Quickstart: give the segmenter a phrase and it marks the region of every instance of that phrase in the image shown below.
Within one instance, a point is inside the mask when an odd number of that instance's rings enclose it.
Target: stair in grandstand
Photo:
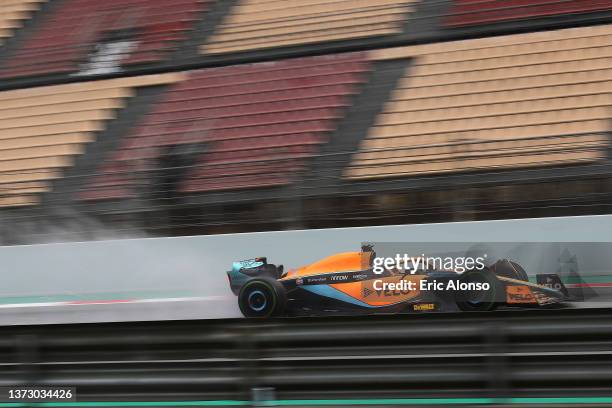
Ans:
[[[0,40],[0,68],[4,66],[4,62],[12,56],[32,34],[32,31],[36,29],[47,14],[52,12],[59,7],[62,0],[55,0],[51,1],[47,0],[36,1],[38,2],[29,4],[35,4],[36,8],[32,7],[32,10],[28,13],[27,18],[20,20],[18,26],[10,30],[5,37]],[[26,0],[17,0],[23,2]]]
[[[60,85],[45,86],[0,92],[1,107],[0,112],[0,188],[3,192],[0,196],[0,206],[28,206],[40,204],[41,194],[51,191],[53,181],[62,177],[66,171],[74,165],[75,159],[84,153],[88,145],[100,141],[97,137],[116,117],[140,88],[170,83],[180,77],[179,73],[125,78]]]
[[[443,27],[444,18],[449,12],[452,6],[452,0],[443,0],[439,1],[421,1],[416,8],[414,12],[403,22],[402,31],[402,38],[395,43],[401,44],[407,41],[413,42],[430,41],[433,39],[445,36],[447,30]]]
[[[202,57],[200,53],[201,44],[205,44],[214,34],[216,30],[238,2],[240,0],[223,0],[212,3],[209,9],[202,14],[200,19],[193,27],[192,31],[188,34],[187,38],[179,48],[174,52],[169,60],[174,61],[184,61],[188,63],[197,60]]]
[[[320,192],[327,188],[337,188],[341,180],[344,168],[350,163],[352,154],[358,149],[361,142],[389,99],[399,80],[410,67],[410,58],[396,60],[372,62],[372,68],[369,74],[367,82],[361,85],[360,92],[354,95],[350,106],[347,110],[343,119],[327,144],[323,148],[320,156],[314,159],[311,173],[308,178]]]
[[[156,85],[136,89],[133,96],[127,99],[123,108],[117,110],[116,117],[107,123],[104,129],[94,135],[96,142],[87,144],[82,154],[75,156],[73,166],[65,169],[61,178],[55,179],[52,183],[52,187],[50,191],[42,196],[42,204],[49,208],[68,206],[76,208],[82,203],[77,192],[86,193],[86,185],[89,179],[103,163],[105,159],[113,153],[126,133],[148,113],[152,106],[160,97],[167,88],[165,85]]]

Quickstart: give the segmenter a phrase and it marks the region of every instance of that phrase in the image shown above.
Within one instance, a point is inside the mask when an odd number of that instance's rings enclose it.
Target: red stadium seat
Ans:
[[[612,2],[608,0],[455,0],[451,13],[446,20],[445,25],[453,27],[488,24],[497,22],[558,15],[593,12],[604,10],[612,10]]]
[[[166,147],[179,145],[194,144],[202,147],[179,187],[184,193],[220,190],[264,187],[290,183],[297,173],[307,168],[307,160],[317,154],[320,145],[326,143],[337,122],[343,115],[343,109],[350,104],[350,95],[355,93],[358,85],[366,81],[369,64],[363,52],[333,56],[313,57],[266,63],[200,70],[191,72],[186,80],[173,86],[121,143],[113,158],[106,163],[99,176],[92,181],[81,198],[90,200],[111,199],[129,197],[129,193],[119,196],[117,188],[108,190],[108,185],[122,186],[135,185],[161,168],[160,159]],[[117,183],[118,173],[123,178]],[[119,172],[113,169],[125,169]]]
[[[79,66],[88,62],[88,57],[95,49],[96,44],[112,41],[113,34],[119,33],[122,39],[126,39],[135,43],[134,48],[121,57],[119,64],[126,65],[158,61],[174,49],[176,42],[185,40],[187,33],[200,17],[200,13],[208,8],[210,0],[184,0],[174,1],[171,8],[165,1],[151,0],[64,0],[56,10],[44,20],[33,34],[6,64],[0,74],[2,78],[46,74],[69,73],[79,71]]]

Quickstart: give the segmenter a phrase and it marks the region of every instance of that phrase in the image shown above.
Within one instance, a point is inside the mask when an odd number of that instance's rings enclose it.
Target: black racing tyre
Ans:
[[[500,284],[495,275],[486,269],[481,271],[477,270],[470,271],[463,273],[459,279],[459,284],[480,284],[484,286],[485,283],[488,283],[489,290],[458,290],[455,294],[455,301],[460,310],[465,311],[489,311],[494,310],[497,306],[498,296]]]
[[[518,264],[507,259],[501,259],[496,262],[492,267],[493,271],[496,275],[513,279],[524,281],[529,281],[528,275],[524,269]]]
[[[275,316],[279,316],[283,312],[286,302],[286,293],[283,285],[274,279],[266,278],[258,278],[247,281],[242,287],[238,296],[238,301],[239,307],[244,316],[250,318],[263,318]]]

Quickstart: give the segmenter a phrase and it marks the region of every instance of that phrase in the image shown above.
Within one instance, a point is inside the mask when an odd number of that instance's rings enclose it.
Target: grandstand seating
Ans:
[[[579,28],[389,49],[373,52],[372,59],[414,58],[413,63],[365,138],[345,173],[348,178],[373,178],[486,169],[513,168],[591,162],[605,157],[611,128],[612,102],[612,24],[598,27]]]
[[[14,30],[22,26],[22,22],[30,17],[33,12],[39,9],[42,3],[46,2],[46,0],[3,0],[0,3],[0,45],[8,38],[12,36]]]
[[[135,46],[119,56],[118,63],[125,65],[158,61],[164,57],[167,52],[174,49],[176,42],[184,40],[188,31],[200,17],[199,13],[207,9],[210,0],[176,0],[169,9],[166,0],[63,0],[56,9],[45,18],[29,38],[8,61],[0,73],[1,77],[26,76],[56,73],[72,73],[79,70],[79,66],[87,63],[89,57],[95,53],[95,46],[114,41],[131,41]]]
[[[528,19],[538,17],[546,17],[567,14],[574,14],[592,12],[604,10],[612,10],[612,2],[608,0],[454,0],[450,15],[446,18],[445,25],[451,27],[490,24],[506,21]]]
[[[401,32],[403,23],[409,14],[415,9],[415,4],[420,0],[378,0],[374,2],[367,0],[241,0],[217,30],[208,43],[202,46],[202,53],[208,54],[237,52],[268,48],[362,38],[395,34]]]
[[[168,146],[195,145],[198,152],[194,160],[195,166],[189,170],[180,186],[181,192],[199,192],[280,185],[291,182],[292,177],[305,168],[307,159],[316,153],[334,129],[336,120],[342,117],[344,108],[350,104],[350,95],[358,92],[358,84],[366,81],[369,64],[363,52],[333,56],[315,57],[201,70],[189,72],[186,80],[174,85],[144,119],[122,142],[119,148],[99,171],[100,175],[88,185],[80,195],[82,199],[94,200],[124,198],[134,193],[134,188],[148,181],[160,166],[159,158]]]
[[[114,118],[116,111],[124,106],[127,98],[133,96],[136,88],[153,85],[169,83],[180,79],[179,73],[158,75],[42,87],[0,92],[0,206],[14,206],[36,204],[38,200],[38,193],[49,191],[51,180],[61,176],[61,170],[72,165],[74,156],[83,153],[85,144],[95,140],[97,132],[103,130],[107,121]]]

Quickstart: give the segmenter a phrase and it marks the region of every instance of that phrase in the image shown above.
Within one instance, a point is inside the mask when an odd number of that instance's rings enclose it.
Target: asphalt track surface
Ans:
[[[0,326],[22,325],[58,324],[100,322],[183,320],[194,319],[213,319],[234,318],[242,316],[237,305],[236,297],[230,297],[210,296],[212,297],[188,298],[155,299],[133,302],[119,302],[107,303],[103,301],[99,303],[61,305],[35,304],[13,305],[0,305]]]
[[[0,305],[0,326],[25,325],[58,324],[104,322],[135,321],[154,321],[204,319],[215,319],[238,318],[242,317],[237,305],[236,297],[232,296],[218,297],[156,299],[134,302],[99,303],[60,305],[33,304],[25,305]],[[563,306],[569,308],[612,308],[612,290],[609,290],[609,296],[596,298],[581,302],[568,302]],[[525,309],[526,313],[534,309]],[[509,311],[517,308],[508,308]]]

